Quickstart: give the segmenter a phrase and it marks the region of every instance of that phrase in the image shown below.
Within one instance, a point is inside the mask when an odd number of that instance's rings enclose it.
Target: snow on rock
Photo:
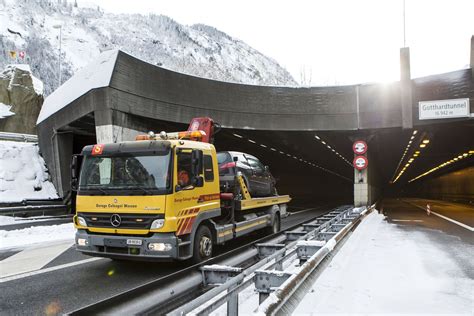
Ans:
[[[6,132],[36,134],[36,121],[41,109],[43,102],[43,83],[33,75],[29,65],[21,64],[10,64],[0,74],[0,130]],[[10,113],[16,115],[8,115]]]
[[[15,248],[25,248],[25,247],[40,243],[59,241],[66,240],[74,241],[75,231],[73,223],[67,223],[67,224],[44,226],[37,226],[21,229],[8,231],[4,230],[0,230],[0,250]]]
[[[11,91],[14,86],[21,86],[26,89],[33,88],[34,92],[38,95],[43,95],[44,90],[44,86],[41,80],[34,76],[29,65],[27,64],[8,64],[5,69],[0,75],[0,79],[6,79],[9,81],[8,90]],[[21,70],[20,76],[27,79],[20,82],[16,82],[14,81],[19,81],[15,76],[16,69]],[[31,85],[27,82],[31,77]]]
[[[5,103],[0,102],[0,119],[10,116],[14,115],[15,113],[11,111],[10,111],[12,106],[4,104]]]
[[[51,181],[49,181],[47,171],[44,160],[39,154],[39,150],[37,145],[32,143],[27,143],[4,141],[0,141],[0,202],[18,202],[27,199],[51,199],[58,198],[57,193]]]

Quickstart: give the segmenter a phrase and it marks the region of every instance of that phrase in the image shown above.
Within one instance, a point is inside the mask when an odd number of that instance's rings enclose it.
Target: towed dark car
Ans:
[[[277,192],[275,186],[275,180],[271,174],[268,167],[263,165],[257,158],[251,155],[239,152],[229,151],[219,152],[217,154],[219,169],[220,182],[222,187],[226,192],[233,192],[235,185],[235,178],[236,172],[241,172],[245,183],[249,190],[250,195],[254,197],[259,197],[277,195]]]

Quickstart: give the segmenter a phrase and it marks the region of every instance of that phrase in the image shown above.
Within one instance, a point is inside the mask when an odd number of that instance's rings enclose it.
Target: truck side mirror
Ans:
[[[70,186],[71,184],[71,190],[76,191],[77,191],[78,187],[78,180],[80,165],[80,159],[83,157],[80,155],[74,155],[72,156],[71,165],[71,181]]]
[[[238,157],[233,157],[233,161],[236,162],[238,161]]]
[[[197,177],[202,174],[203,170],[203,154],[202,150],[194,150],[196,149],[192,150],[192,169],[193,177]]]

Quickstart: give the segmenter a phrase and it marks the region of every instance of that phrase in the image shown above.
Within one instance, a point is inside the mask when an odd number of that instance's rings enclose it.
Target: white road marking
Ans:
[[[91,259],[87,259],[56,266],[40,270],[20,274],[7,277],[3,278],[0,278],[0,283],[3,283],[27,277],[41,274],[66,268],[74,266],[88,263],[100,260],[104,260],[106,258],[89,258]]]
[[[450,218],[433,211],[432,209],[430,212],[430,213],[435,215],[446,220],[451,222],[457,225],[473,232],[474,232],[474,228]],[[424,211],[426,211],[426,208],[422,206],[417,205],[407,201],[403,201],[405,202],[420,209]]]
[[[397,219],[393,219],[390,221],[395,222],[423,222],[423,220],[413,220]]]
[[[314,208],[309,208],[296,211],[287,211],[289,215],[290,214],[296,214],[309,211],[317,209],[319,207],[312,207]]]
[[[34,247],[30,247],[5,259],[0,262],[0,277],[6,277],[22,273],[38,270],[46,265],[72,246],[74,242],[69,241],[45,245],[39,245]]]

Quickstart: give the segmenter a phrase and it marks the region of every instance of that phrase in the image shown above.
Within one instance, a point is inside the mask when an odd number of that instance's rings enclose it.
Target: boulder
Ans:
[[[36,121],[42,106],[44,100],[43,95],[43,83],[37,78],[32,75],[29,65],[20,64],[22,65],[9,65],[0,75],[0,102],[4,110],[9,109],[12,114],[0,116],[0,132],[7,132],[31,134],[36,134]]]

